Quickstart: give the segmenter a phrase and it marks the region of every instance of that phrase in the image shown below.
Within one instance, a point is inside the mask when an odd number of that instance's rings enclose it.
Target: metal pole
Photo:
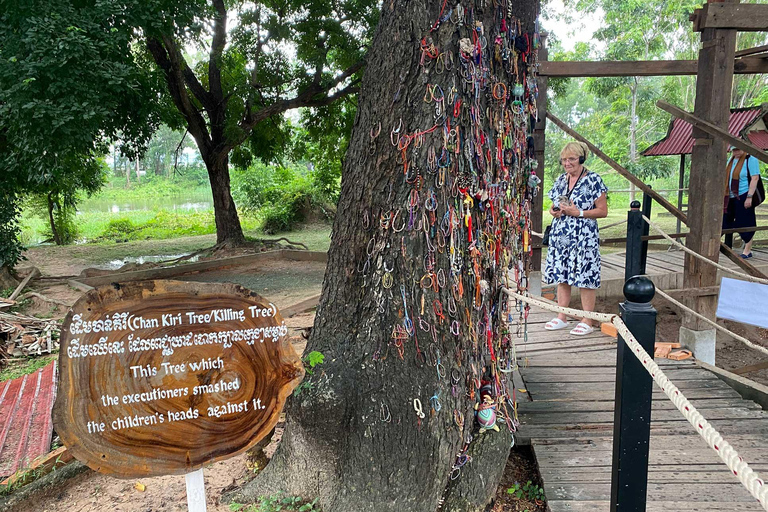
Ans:
[[[648,241],[644,239],[641,243],[641,248],[640,271],[638,274],[646,274],[646,269],[648,246]],[[652,200],[651,196],[647,192],[643,192],[642,212],[644,216],[650,219],[651,218]],[[642,236],[649,236],[649,226],[644,220],[642,223]]]
[[[628,215],[626,244],[625,261],[625,281],[629,280],[631,277],[642,274],[642,247],[643,225],[646,224],[643,220],[639,201],[632,201]]]
[[[617,355],[611,491],[611,512],[645,512],[646,505],[652,393],[653,379],[619,336]],[[649,354],[653,354],[655,341],[656,311],[650,303],[655,293],[654,285],[648,278],[636,276],[628,280],[624,286],[625,302],[619,305],[622,319],[641,345]]]

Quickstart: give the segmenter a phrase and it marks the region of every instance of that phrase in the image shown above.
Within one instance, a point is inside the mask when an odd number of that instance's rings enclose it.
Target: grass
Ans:
[[[48,355],[44,356],[27,358],[15,361],[9,361],[7,365],[0,371],[0,382],[15,379],[24,375],[33,373],[39,369],[44,367],[57,357],[57,355]]]

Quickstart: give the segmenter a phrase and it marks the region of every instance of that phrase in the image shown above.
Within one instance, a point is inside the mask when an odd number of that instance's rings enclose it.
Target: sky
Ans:
[[[590,40],[594,32],[600,25],[600,20],[599,16],[592,14],[578,13],[578,16],[574,16],[575,11],[572,5],[566,8],[562,0],[548,0],[544,7],[544,12],[541,18],[541,23],[542,29],[555,34],[560,41],[564,50],[571,51],[578,42],[585,42]],[[573,18],[570,22],[565,18]]]

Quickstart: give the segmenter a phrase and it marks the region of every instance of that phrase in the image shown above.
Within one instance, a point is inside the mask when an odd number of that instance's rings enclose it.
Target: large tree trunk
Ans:
[[[61,246],[62,242],[56,227],[53,212],[55,204],[52,198],[52,193],[47,194],[47,205],[49,221],[50,226],[55,244]]]
[[[212,191],[213,202],[217,235],[217,244],[222,244],[231,247],[236,247],[244,244],[245,240],[234,201],[231,195],[230,177],[228,166],[228,155],[218,157],[214,156],[204,159],[207,168]]]
[[[514,83],[527,84],[522,103],[535,112],[535,101],[527,89],[528,65],[518,54],[519,77],[514,75],[513,53],[503,60],[510,43],[509,32],[500,35],[499,26],[514,27],[513,15],[522,21],[523,32],[532,31],[538,5],[535,0],[512,2],[508,9],[484,0],[466,7],[464,24],[447,21],[429,34],[443,6],[447,16],[451,6],[439,1],[386,0],[368,61],[349,150],[344,163],[342,188],[320,305],[307,349],[322,352],[326,359],[308,379],[311,386],[289,400],[285,435],[272,461],[254,481],[224,498],[246,501],[281,490],[310,499],[318,497],[325,512],[435,511],[443,498],[442,511],[483,511],[499,482],[511,442],[513,387],[503,370],[515,365],[514,336],[505,330],[506,299],[500,289],[508,267],[514,268],[520,290],[526,286],[523,276],[531,261],[529,213],[532,196],[528,177],[536,164],[528,138],[532,129],[528,114],[512,115]],[[498,421],[502,431],[479,434],[473,411],[480,400],[480,379],[488,380],[510,422]],[[473,53],[473,29],[480,25],[482,57],[460,58],[459,39],[471,42],[464,50]],[[426,35],[444,55],[438,60],[422,54],[420,42]],[[474,460],[456,471],[457,455],[465,450]],[[438,84],[445,95],[442,104],[429,98],[442,93],[426,84]],[[418,417],[414,400],[420,401],[425,417]],[[461,211],[471,206],[471,222]],[[536,59],[533,51],[526,56],[529,65]],[[459,125],[460,135],[447,137]],[[474,88],[484,76],[486,85]],[[409,162],[406,176],[402,158]]]

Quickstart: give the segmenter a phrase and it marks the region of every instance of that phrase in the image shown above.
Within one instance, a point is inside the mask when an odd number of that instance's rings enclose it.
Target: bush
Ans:
[[[17,262],[21,260],[23,248],[19,240],[20,228],[18,224],[18,220],[20,213],[20,208],[18,199],[15,195],[4,192],[0,192],[0,267],[14,268]]]
[[[118,219],[110,220],[107,226],[100,236],[100,238],[113,240],[118,239],[125,239],[139,228],[134,225],[130,219],[126,218],[120,218]]]
[[[247,169],[233,173],[233,193],[237,202],[246,213],[258,215],[262,222],[262,230],[268,234],[292,230],[298,225],[317,213],[325,215],[328,199],[314,184],[307,171],[298,166],[290,167],[270,167],[257,162]]]

